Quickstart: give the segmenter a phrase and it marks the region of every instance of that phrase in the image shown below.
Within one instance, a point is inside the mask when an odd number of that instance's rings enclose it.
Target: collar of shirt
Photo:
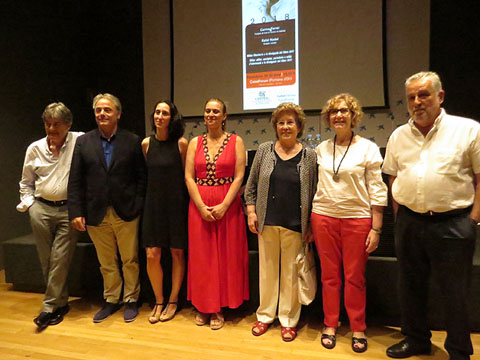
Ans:
[[[426,137],[438,130],[438,128],[440,125],[445,113],[445,110],[442,108],[440,113],[437,118],[436,118],[432,127]],[[415,125],[413,118],[408,119],[408,123],[412,130],[416,135],[422,135],[420,131]]]
[[[69,141],[72,136],[70,132],[68,132],[64,142],[61,148],[60,149],[59,154],[63,152],[65,148],[66,148]],[[44,139],[45,140],[44,145],[45,151],[47,155],[52,156],[53,156],[53,154],[50,150],[48,140],[46,136]]]
[[[105,140],[110,143],[114,138],[116,134],[118,128],[117,127],[109,137],[104,134],[101,130],[99,127],[99,129],[101,139]]]

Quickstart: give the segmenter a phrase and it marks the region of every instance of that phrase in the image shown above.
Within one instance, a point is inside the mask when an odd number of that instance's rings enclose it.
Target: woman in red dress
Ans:
[[[224,320],[222,307],[237,308],[249,297],[248,278],[248,254],[245,219],[239,192],[244,175],[246,154],[243,141],[239,136],[225,132],[226,108],[224,102],[218,99],[211,99],[206,102],[204,110],[204,118],[208,133],[191,140],[187,152],[185,175],[187,187],[190,195],[189,220],[188,298],[198,311],[195,318],[195,323],[200,326],[209,323],[212,330],[223,328]]]

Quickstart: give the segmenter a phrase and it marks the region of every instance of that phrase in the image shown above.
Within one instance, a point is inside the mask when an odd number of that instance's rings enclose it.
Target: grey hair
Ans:
[[[412,75],[408,78],[406,79],[405,84],[405,89],[407,89],[411,82],[419,80],[431,80],[434,89],[437,94],[441,91],[443,90],[441,81],[439,76],[436,72],[428,71],[423,71]]]
[[[93,109],[95,109],[95,107],[98,101],[99,101],[102,99],[107,99],[111,101],[115,106],[117,110],[121,113],[122,111],[122,107],[120,101],[117,97],[113,95],[108,93],[103,93],[105,94],[99,94],[94,97],[93,102]]]
[[[66,125],[71,125],[73,121],[73,116],[69,108],[61,102],[55,102],[46,106],[46,107],[42,115],[43,122],[49,119],[59,119],[63,121]]]

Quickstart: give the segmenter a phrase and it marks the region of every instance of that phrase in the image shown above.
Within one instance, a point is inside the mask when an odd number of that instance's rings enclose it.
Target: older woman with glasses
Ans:
[[[309,218],[316,182],[316,157],[313,149],[305,148],[298,139],[302,136],[305,122],[305,115],[301,107],[292,103],[284,103],[279,105],[272,115],[272,123],[277,139],[261,144],[255,156],[245,191],[249,227],[252,232],[258,234],[259,252],[259,270],[260,304],[256,312],[258,321],[253,325],[252,332],[255,336],[263,335],[274,320],[278,308],[278,317],[281,324],[281,335],[283,340],[287,342],[294,340],[297,334],[296,327],[301,313],[301,305],[298,299],[297,272],[295,260],[301,249],[304,241],[312,241],[312,237]]]
[[[321,339],[322,345],[328,349],[334,349],[336,342],[335,336],[338,323],[340,298],[342,282],[342,268],[345,280],[344,301],[353,333],[352,348],[354,352],[363,352],[367,350],[365,315],[366,291],[364,272],[367,258],[378,246],[382,223],[383,206],[387,206],[387,189],[382,180],[380,168],[382,161],[378,146],[372,142],[354,133],[354,129],[364,114],[358,100],[349,94],[340,94],[328,100],[322,111],[322,118],[329,127],[335,131],[335,138],[324,141],[316,148],[318,167],[318,180],[317,191],[314,198],[311,221],[317,249],[320,258],[324,317],[324,328]]]

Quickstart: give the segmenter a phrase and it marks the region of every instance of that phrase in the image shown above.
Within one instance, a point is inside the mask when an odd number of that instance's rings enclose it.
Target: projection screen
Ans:
[[[343,92],[349,92],[358,98],[365,108],[382,108],[388,106],[386,98],[386,79],[384,39],[384,4],[382,0],[353,1],[345,0],[298,0],[298,55],[298,70],[299,104],[306,110],[318,110],[330,96]],[[202,116],[205,99],[217,97],[226,101],[229,114],[271,112],[267,109],[244,110],[243,90],[244,86],[242,43],[244,39],[242,23],[242,0],[215,1],[207,0],[173,0],[173,94],[175,102],[185,116]],[[282,0],[243,0],[259,7],[269,4],[279,6]]]

